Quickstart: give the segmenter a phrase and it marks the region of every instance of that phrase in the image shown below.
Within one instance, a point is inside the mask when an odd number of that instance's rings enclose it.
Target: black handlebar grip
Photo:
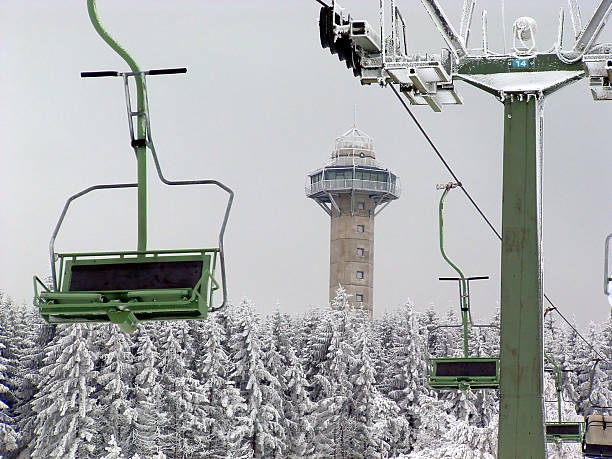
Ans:
[[[147,73],[150,75],[174,74],[184,73],[188,72],[186,68],[168,68],[166,69],[159,69],[149,70]]]
[[[82,78],[97,77],[106,77],[111,76],[115,77],[120,75],[117,71],[95,71],[93,72],[81,72],[81,74],[80,74]]]

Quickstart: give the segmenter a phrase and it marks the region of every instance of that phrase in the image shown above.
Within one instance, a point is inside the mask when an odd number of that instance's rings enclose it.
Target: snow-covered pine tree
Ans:
[[[349,445],[352,424],[351,412],[352,406],[350,402],[353,390],[350,374],[355,365],[355,339],[356,317],[357,311],[351,306],[345,291],[340,287],[331,305],[331,309],[325,312],[322,320],[323,324],[320,330],[329,335],[329,344],[325,358],[321,364],[319,373],[314,376],[312,384],[316,387],[317,407],[315,414],[315,439],[318,453],[324,456],[346,456],[350,452]]]
[[[9,404],[14,398],[11,393],[8,386],[7,367],[4,363],[4,359],[1,354],[6,347],[0,341],[0,458],[12,452],[16,451],[18,447],[19,435],[15,428],[15,422],[10,413],[10,408]]]
[[[103,456],[101,456],[101,459],[123,459],[126,457],[122,453],[122,449],[116,442],[114,434],[111,434],[106,447],[105,448],[106,454]]]
[[[21,451],[31,445],[34,434],[34,424],[37,416],[32,406],[41,378],[41,369],[44,365],[45,349],[48,344],[55,337],[56,326],[45,323],[33,307],[23,309],[23,328],[24,332],[20,350],[20,371],[22,378],[18,393],[19,403],[16,410],[18,430],[21,436]]]
[[[16,394],[20,377],[17,365],[18,359],[15,354],[17,344],[14,336],[19,328],[15,327],[15,317],[12,301],[0,292],[0,457],[8,454],[17,450],[20,437],[16,429],[14,414],[19,400]]]
[[[496,458],[497,440],[497,421],[496,417],[487,427],[478,427],[469,424],[468,420],[458,419],[447,413],[451,409],[450,402],[442,399],[438,400],[427,395],[421,395],[420,414],[421,424],[417,438],[416,448],[414,452],[408,456],[412,459],[428,459],[433,457],[443,459],[492,459]]]
[[[264,363],[265,354],[262,349],[261,339],[258,332],[258,322],[251,303],[247,299],[233,309],[234,314],[232,332],[230,342],[235,369],[233,378],[247,404],[247,411],[251,424],[243,426],[245,437],[244,450],[247,455],[257,457],[273,457],[282,456],[285,448],[285,433],[281,422],[282,410],[280,387],[280,382],[268,372]]]
[[[5,378],[2,382],[8,390],[1,395],[0,399],[11,408],[11,415],[19,401],[17,394],[19,388],[22,384],[22,376],[19,370],[19,351],[21,344],[22,324],[15,304],[10,298],[2,296],[0,291],[0,347],[0,362],[4,367]]]
[[[426,352],[424,340],[419,331],[419,326],[411,305],[407,302],[402,308],[394,313],[391,320],[395,325],[391,330],[390,343],[387,359],[389,363],[384,370],[388,397],[397,403],[402,416],[407,422],[409,427],[404,436],[397,438],[392,446],[394,451],[408,453],[416,439],[417,430],[420,423],[418,412],[419,395],[426,393]]]
[[[491,428],[480,428],[472,426],[463,421],[460,421],[452,424],[449,430],[444,434],[438,447],[429,447],[418,451],[408,456],[412,459],[429,459],[433,457],[441,459],[495,459],[497,446],[497,427]]]
[[[88,457],[93,453],[94,419],[92,418],[95,401],[91,396],[94,387],[96,375],[93,358],[89,349],[91,342],[89,338],[90,333],[87,325],[81,324],[59,326],[59,333],[47,349],[42,370],[43,378],[39,383],[38,392],[33,403],[33,407],[37,414],[35,425],[35,436],[32,454],[32,459],[55,457],[69,458]]]
[[[421,455],[410,456],[410,457],[438,457],[434,454],[430,453],[439,449],[444,446],[444,436],[449,430],[454,419],[448,413],[450,406],[449,402],[443,399],[438,399],[435,395],[427,394],[420,394],[418,403],[416,407],[417,414],[420,422],[415,444],[413,446],[415,452],[429,452],[429,456],[425,454]]]
[[[548,355],[552,357],[556,357],[560,355],[559,348],[561,341],[562,330],[558,326],[552,314],[547,314],[543,324],[544,352]]]
[[[163,424],[162,411],[162,389],[159,379],[159,373],[157,367],[161,360],[148,332],[156,330],[157,325],[151,324],[141,324],[136,334],[136,355],[134,361],[135,373],[133,386],[134,408],[133,426],[131,430],[130,451],[140,454],[144,457],[150,457],[157,453],[161,445],[160,436],[160,429]]]
[[[135,414],[133,406],[132,383],[134,372],[134,360],[131,350],[131,339],[115,325],[102,325],[107,329],[105,335],[109,337],[101,345],[100,354],[101,358],[100,366],[97,376],[97,382],[99,389],[95,395],[97,402],[96,417],[98,421],[100,430],[104,433],[104,437],[111,435],[122,449],[128,447],[131,436],[132,420]]]
[[[610,387],[610,375],[606,362],[599,360],[600,355],[604,355],[604,346],[603,331],[600,325],[591,323],[586,338],[593,346],[594,351],[578,337],[575,331],[569,331],[569,340],[576,343],[574,348],[568,347],[568,351],[571,355],[570,359],[576,372],[576,376],[570,374],[570,382],[577,381],[574,386],[578,395],[576,411],[584,417],[598,411],[597,406],[612,406],[612,387]]]
[[[299,341],[302,347],[297,349],[299,357],[303,366],[306,379],[308,383],[310,398],[312,402],[317,403],[320,399],[322,395],[322,387],[318,384],[317,377],[323,370],[331,342],[333,326],[327,311],[313,310],[303,318],[303,323],[299,328],[301,337]]]
[[[284,414],[287,412],[286,404],[288,401],[287,397],[288,389],[285,373],[289,365],[289,356],[292,351],[291,336],[290,338],[289,330],[291,323],[288,316],[281,314],[278,307],[266,321],[262,331],[262,347],[264,363],[265,368],[275,381],[278,381],[277,392],[279,396],[276,408],[281,415],[279,419],[282,429],[286,433],[288,429],[287,418]]]
[[[382,396],[375,387],[375,369],[371,358],[366,325],[364,324],[356,330],[355,351],[355,364],[351,372],[352,394],[349,401],[352,406],[350,411],[353,422],[349,423],[351,427],[347,443],[351,453],[361,457],[371,457],[379,455],[387,456],[391,448],[389,444],[387,435],[377,427],[377,422],[385,413],[381,413]]]
[[[316,453],[313,442],[314,433],[312,416],[315,406],[310,400],[307,389],[308,383],[305,377],[300,361],[294,353],[293,349],[289,349],[288,366],[283,376],[286,382],[284,411],[284,415],[286,422],[287,446],[286,453],[288,457],[300,457],[311,456]]]
[[[394,318],[390,313],[386,312],[382,318],[378,320],[373,320],[370,327],[371,333],[372,358],[375,366],[376,380],[376,386],[380,393],[387,397],[390,389],[390,382],[388,376],[388,370],[392,363],[390,359],[391,352],[393,331],[396,329],[396,324],[393,322]]]
[[[596,364],[592,365],[588,400],[593,410],[598,412],[603,408],[612,407],[612,367],[608,360],[603,360]],[[608,359],[612,359],[612,353],[610,347],[610,338],[605,336],[610,334],[609,325],[609,321],[607,324],[591,324],[589,330],[588,339],[593,345],[598,352],[598,354],[603,356]]]
[[[564,356],[554,356],[556,362],[565,362],[564,368],[573,370],[564,374],[563,388],[566,399],[575,401],[576,411],[583,416],[588,413],[590,406],[588,399],[592,367],[593,362],[591,360],[594,355],[588,345],[583,341],[575,330],[571,328],[565,328],[563,335],[563,341],[566,343]]]
[[[160,371],[162,390],[162,401],[165,413],[165,422],[162,429],[163,439],[163,453],[174,458],[192,457],[204,441],[204,429],[200,422],[201,407],[206,401],[200,382],[195,378],[193,372],[190,368],[191,364],[185,358],[185,348],[191,344],[185,328],[186,323],[163,323],[161,335],[165,338]]]
[[[312,308],[307,311],[295,322],[294,337],[293,341],[294,341],[296,355],[302,363],[302,366],[306,375],[308,374],[310,367],[314,364],[311,360],[311,353],[314,351],[311,347],[313,337],[316,333],[317,328],[320,324],[321,312],[320,308]]]
[[[225,318],[215,314],[199,325],[199,336],[201,345],[196,362],[196,375],[203,385],[203,393],[207,398],[200,421],[204,426],[203,440],[199,454],[208,457],[238,457],[245,433],[246,427],[250,425],[250,419],[246,417],[246,404],[238,389],[234,385],[231,376],[234,370],[234,366],[223,346],[226,341],[226,333],[223,324]]]

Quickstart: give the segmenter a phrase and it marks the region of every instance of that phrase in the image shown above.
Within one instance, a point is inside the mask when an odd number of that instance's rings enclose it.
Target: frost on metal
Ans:
[[[462,79],[485,87],[497,92],[539,92],[555,87],[580,76],[583,72],[569,71],[548,71],[546,72],[497,73],[495,74],[490,74],[462,76]]]
[[[443,37],[451,48],[455,55],[459,58],[467,56],[467,50],[461,39],[439,5],[436,0],[421,0]]]

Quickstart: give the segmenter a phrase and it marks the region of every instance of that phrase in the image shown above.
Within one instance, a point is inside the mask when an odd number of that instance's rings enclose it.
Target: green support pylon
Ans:
[[[543,96],[538,97],[534,94],[512,94],[504,100],[504,133],[501,276],[501,318],[500,355],[501,359],[500,380],[500,408],[498,459],[543,459],[545,455],[544,412],[542,395],[543,391],[542,272],[541,247],[541,172],[542,160],[541,137],[541,106]]]
[[[495,53],[488,50],[486,22],[483,15],[483,48],[474,49],[467,47],[474,2],[465,1],[459,34],[449,20],[438,0],[420,0],[446,42],[447,50],[425,62],[421,53],[410,54],[396,34],[402,14],[392,5],[391,20],[385,19],[386,3],[380,0],[380,37],[365,38],[353,35],[355,20],[336,4],[322,7],[320,15],[320,44],[334,53],[337,47],[357,53],[352,63],[354,74],[360,78],[362,84],[389,84],[449,171],[456,177],[423,128],[409,109],[400,94],[404,94],[412,105],[427,105],[439,112],[443,105],[463,103],[454,86],[455,81],[464,81],[491,94],[504,103],[504,128],[502,236],[497,232],[478,208],[498,237],[503,238],[501,262],[501,395],[498,452],[499,459],[545,458],[543,390],[541,217],[541,172],[542,166],[541,129],[541,106],[545,97],[578,80],[588,78],[594,100],[612,100],[610,80],[610,55],[600,49],[598,38],[612,11],[612,0],[598,0],[599,4],[569,50],[563,46],[564,12],[560,12],[557,40],[551,51],[539,52],[536,45],[536,21],[529,17],[518,17],[513,25],[513,44],[509,52]],[[358,20],[359,30],[367,30],[368,22]],[[581,16],[572,5],[572,21]],[[384,33],[386,22],[391,22],[391,34]],[[466,191],[468,198],[477,207],[474,200]]]
[[[108,34],[101,24],[97,14],[96,5],[96,0],[87,0],[87,7],[90,20],[94,28],[100,37],[127,63],[134,75],[136,85],[137,101],[137,119],[136,140],[140,142],[136,149],[137,162],[138,196],[138,234],[137,251],[146,251],[147,247],[147,178],[146,155],[146,147],[144,144],[146,132],[146,122],[143,78],[140,73],[140,69],[134,60],[121,45]]]

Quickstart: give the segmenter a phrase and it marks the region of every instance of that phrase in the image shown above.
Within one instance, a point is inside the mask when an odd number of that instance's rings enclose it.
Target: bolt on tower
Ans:
[[[306,187],[306,195],[317,202],[331,218],[330,243],[330,272],[329,295],[330,301],[334,298],[339,284],[344,287],[356,306],[367,310],[371,316],[373,309],[374,218],[393,200],[398,199],[400,194],[400,182],[398,177],[376,160],[372,138],[354,126],[336,140],[331,159],[327,164],[308,175]]]

